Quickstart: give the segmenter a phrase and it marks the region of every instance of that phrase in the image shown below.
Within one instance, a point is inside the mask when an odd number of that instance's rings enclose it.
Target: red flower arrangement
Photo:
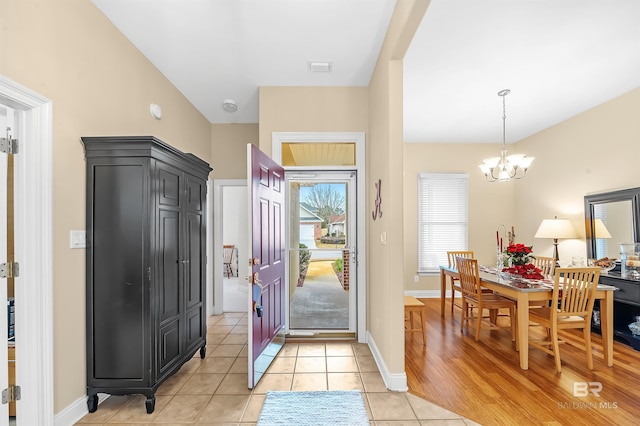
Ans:
[[[504,251],[504,253],[508,259],[510,259],[512,265],[523,265],[527,264],[534,256],[530,254],[533,252],[532,246],[526,246],[523,244],[510,244]]]
[[[536,280],[544,279],[544,277],[541,273],[541,270],[534,265],[530,263],[523,265],[513,265],[512,267],[504,268],[503,267],[502,272],[507,272],[514,275],[518,275],[522,277],[522,278]]]
[[[502,269],[502,272],[507,272],[513,275],[518,275],[526,279],[533,279],[535,280],[544,279],[544,277],[541,273],[542,271],[529,262],[536,257],[531,254],[533,250],[532,246],[526,246],[523,244],[511,244],[504,250],[509,266]]]

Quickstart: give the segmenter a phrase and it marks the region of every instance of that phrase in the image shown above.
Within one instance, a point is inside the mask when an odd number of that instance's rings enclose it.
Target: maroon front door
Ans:
[[[285,301],[285,246],[284,232],[285,218],[284,169],[252,144],[248,144],[247,150],[248,158],[249,218],[249,233],[251,240],[250,280],[252,289],[249,293],[249,320],[248,333],[249,365],[248,388],[254,388],[270,364],[284,344]]]

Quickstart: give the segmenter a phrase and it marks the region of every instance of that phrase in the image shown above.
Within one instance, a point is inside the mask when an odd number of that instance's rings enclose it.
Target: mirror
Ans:
[[[600,259],[606,257],[620,259],[620,243],[640,243],[640,188],[631,188],[623,190],[589,195],[584,197],[585,203],[585,219],[587,254],[589,259]]]

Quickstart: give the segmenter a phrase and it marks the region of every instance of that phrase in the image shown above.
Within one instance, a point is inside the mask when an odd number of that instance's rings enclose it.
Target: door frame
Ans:
[[[15,210],[15,246],[16,260],[21,264],[20,275],[16,280],[15,296],[17,301],[29,301],[16,309],[16,335],[20,336],[20,343],[16,345],[16,381],[22,388],[22,399],[16,402],[18,424],[37,424],[48,425],[54,423],[53,382],[53,283],[52,165],[52,101],[5,77],[0,74],[0,103],[20,112],[21,128],[20,137],[23,142],[15,159],[15,177],[16,187]],[[25,141],[34,142],[28,145]]]
[[[0,154],[0,258],[0,262],[8,262],[8,235],[7,228],[10,204],[7,202],[9,175],[9,159],[8,155]],[[8,342],[8,305],[4,304],[0,311],[0,341],[5,340]],[[8,111],[6,118],[6,122],[0,118],[0,137],[5,137],[5,129],[11,126],[12,131],[15,127],[14,123],[13,110],[0,103],[0,109]],[[0,405],[0,426],[4,426],[9,425],[9,407],[10,403]],[[0,368],[0,388],[8,387],[9,381],[9,368]],[[8,358],[9,349],[8,344],[0,346],[0,366],[8,365]],[[8,279],[0,279],[0,298],[8,298]]]
[[[326,143],[351,142],[356,144],[356,166],[342,166],[284,167],[286,172],[290,171],[319,170],[343,170],[356,171],[356,181],[357,238],[356,271],[350,271],[351,275],[355,272],[357,283],[357,300],[356,304],[357,316],[356,336],[359,343],[367,343],[367,311],[366,296],[367,292],[366,281],[366,230],[367,216],[366,201],[365,132],[272,132],[272,157],[275,162],[282,165],[282,144],[291,142],[304,143]]]

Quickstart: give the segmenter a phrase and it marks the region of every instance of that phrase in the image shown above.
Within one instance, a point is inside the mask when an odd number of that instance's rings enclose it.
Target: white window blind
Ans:
[[[448,264],[446,252],[454,250],[467,250],[468,240],[468,175],[460,173],[420,173],[418,187],[418,230],[419,234],[418,267],[418,273],[439,272],[439,266]]]

